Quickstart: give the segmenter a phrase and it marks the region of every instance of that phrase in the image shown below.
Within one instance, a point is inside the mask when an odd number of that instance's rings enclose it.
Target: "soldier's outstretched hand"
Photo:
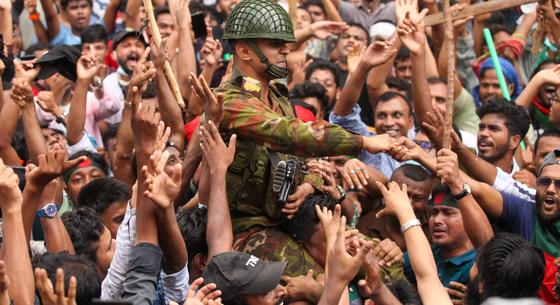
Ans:
[[[223,118],[224,113],[223,102],[223,96],[220,94],[215,95],[211,90],[208,85],[205,79],[201,76],[197,78],[195,74],[191,72],[190,76],[191,84],[191,88],[194,93],[196,97],[201,103],[204,109],[204,113],[206,121],[213,121],[216,126],[219,126]]]

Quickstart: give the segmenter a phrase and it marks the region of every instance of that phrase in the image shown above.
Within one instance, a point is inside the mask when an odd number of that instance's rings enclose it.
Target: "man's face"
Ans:
[[[109,268],[114,255],[116,245],[116,241],[111,237],[111,233],[108,228],[104,226],[104,230],[100,237],[99,241],[99,245],[96,254],[96,264],[100,271],[103,278],[105,277]]]
[[[41,130],[49,151],[58,150],[62,150],[66,151],[67,149],[67,141],[64,135],[49,128],[42,128]]]
[[[328,161],[332,171],[335,178],[336,183],[340,185],[342,184],[340,179],[341,175],[340,173],[344,170],[344,166],[346,162],[350,160],[350,157],[343,155],[339,155],[341,156],[334,156],[328,157],[327,161]]]
[[[346,31],[339,36],[338,42],[336,47],[344,62],[346,59],[350,51],[351,51],[358,45],[366,45],[367,41],[367,37],[368,33],[365,32],[362,28],[354,26],[350,26]]]
[[[159,28],[162,38],[166,38],[170,36],[175,30],[175,26],[173,20],[172,14],[162,13],[157,16],[156,22]]]
[[[311,18],[310,14],[306,10],[302,8],[298,8],[296,14],[296,30],[300,30],[305,28],[311,25]]]
[[[498,98],[503,96],[496,73],[495,69],[487,69],[481,76],[479,88],[479,95],[482,102],[487,102],[493,99]],[[511,95],[513,87],[508,84],[508,85],[508,90]],[[507,78],[506,81],[507,84]]]
[[[323,116],[323,110],[321,104],[317,98],[315,97],[308,97],[306,98],[301,99],[301,100],[308,105],[312,106],[315,109],[316,113],[315,119],[318,120],[322,118]]]
[[[412,78],[412,61],[410,57],[408,58],[404,58],[395,61],[395,71],[396,77],[402,78],[410,82],[411,82]]]
[[[441,83],[436,83],[438,84],[429,84],[430,95],[431,95],[432,106],[434,109],[437,108],[443,112],[444,114],[446,110],[446,103],[447,87],[445,84]]]
[[[81,31],[86,28],[89,24],[90,17],[92,12],[92,8],[90,4],[87,0],[73,0],[75,1],[70,1],[65,11],[65,15],[69,24],[73,30]]]
[[[98,61],[98,62],[103,63],[106,55],[107,55],[108,49],[106,43],[102,41],[96,41],[98,42],[88,43],[83,43],[82,46],[82,53],[85,55],[89,54],[91,46],[92,48],[93,46],[93,54]]]
[[[276,288],[265,294],[255,294],[246,296],[246,300],[248,305],[278,305],[282,303],[287,294],[286,289],[282,286],[278,284]]]
[[[408,131],[413,125],[412,118],[407,104],[401,97],[395,97],[395,98],[382,102],[378,103],[375,109],[375,125],[376,131],[380,134],[386,133],[393,137],[407,136]]]
[[[432,189],[432,184],[433,184],[431,180],[425,181],[415,181],[405,176],[401,172],[393,177],[393,181],[397,182],[399,185],[406,184],[407,186],[407,194],[410,199],[410,203],[413,208],[415,214],[422,224],[427,224],[430,216],[430,211],[428,207],[428,202]]]
[[[506,125],[506,120],[497,114],[488,114],[483,116],[479,125],[479,130],[477,139],[478,151],[479,157],[491,163],[493,163],[503,158],[508,153],[510,141],[509,131]]]
[[[553,181],[548,186],[537,183],[537,200],[536,205],[539,215],[548,223],[553,223],[560,220],[560,189],[557,189],[553,180],[560,180],[560,165],[554,164],[556,165],[550,165],[545,167],[539,176],[539,178],[548,178]]]
[[[126,211],[126,207],[127,203],[124,201],[116,201],[108,206],[108,208],[102,213],[100,217],[103,223],[108,229],[112,238],[115,239],[117,234],[118,229],[124,218]]]
[[[287,68],[287,55],[289,54],[289,50],[286,43],[284,41],[271,39],[256,39],[255,41],[257,46],[260,50],[266,57],[271,65],[275,65],[282,68]],[[260,60],[256,54],[257,53],[252,52],[253,62],[258,63],[257,66],[254,67],[260,75],[266,75],[266,65],[260,62]]]
[[[326,90],[326,94],[328,98],[329,104],[331,106],[334,102],[339,89],[337,86],[335,77],[330,70],[323,70],[317,69],[311,73],[309,80],[315,83],[321,84]]]
[[[144,44],[133,36],[129,36],[119,43],[115,50],[116,54],[116,57],[120,67],[122,67],[130,76],[136,64],[145,50]]]
[[[455,247],[462,244],[468,240],[468,238],[464,229],[462,217],[459,209],[446,206],[433,206],[431,209],[431,215],[429,219],[429,229],[432,239],[433,244],[442,247]]]
[[[307,9],[307,10],[311,16],[313,22],[323,21],[326,20],[326,16],[320,6],[313,5],[309,5]]]
[[[555,149],[560,148],[560,138],[555,136],[548,136],[540,138],[537,148],[535,146],[535,155],[533,159],[533,165],[536,170],[538,170],[543,162],[546,155],[547,155]]]
[[[78,195],[82,187],[89,183],[91,180],[102,177],[106,176],[104,172],[100,169],[93,166],[88,166],[90,167],[79,168],[75,171],[71,175],[66,186],[67,191],[71,201],[73,202],[77,202]]]
[[[182,155],[176,147],[172,146],[168,146],[164,149],[169,153],[169,158],[164,168],[164,171],[171,177],[172,175],[174,166],[178,163],[182,163],[183,159]]]
[[[557,91],[557,87],[553,85],[544,85],[539,88],[539,91],[538,96],[541,103],[547,108],[551,106],[551,101],[553,97],[556,93]],[[540,71],[548,69],[551,69],[556,65],[553,63],[542,64]]]

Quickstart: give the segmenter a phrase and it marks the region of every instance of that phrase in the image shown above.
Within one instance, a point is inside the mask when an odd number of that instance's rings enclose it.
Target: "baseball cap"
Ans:
[[[39,79],[45,79],[58,72],[66,78],[74,82],[77,80],[77,74],[76,65],[81,54],[80,50],[74,46],[66,45],[59,45],[45,53],[36,62],[42,67],[37,77]]]
[[[113,36],[112,42],[113,41],[112,47],[115,51],[117,47],[125,38],[130,37],[134,37],[138,40],[140,41],[146,46],[148,45],[146,41],[142,32],[130,30],[125,30],[117,32]]]
[[[252,255],[235,251],[230,251],[215,255],[205,268],[202,276],[204,279],[205,285],[214,282],[222,293],[222,300],[227,301],[233,299],[236,295],[259,294],[268,293],[274,289],[280,281],[287,262],[266,262]]]
[[[560,164],[560,160],[556,160],[560,157],[560,149],[556,149],[546,155],[539,169],[538,173],[539,177],[541,173],[544,168],[545,167],[550,165],[559,164]]]

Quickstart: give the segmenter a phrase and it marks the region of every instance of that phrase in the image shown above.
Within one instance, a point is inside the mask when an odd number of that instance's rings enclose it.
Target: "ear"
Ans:
[[[508,84],[508,90],[510,94],[510,97],[513,93],[515,88],[514,84]]]
[[[235,53],[239,59],[240,59],[243,61],[249,61],[252,59],[250,47],[245,43],[241,42],[239,42],[235,44]]]
[[[516,149],[520,144],[521,140],[521,136],[517,135],[513,136],[511,136],[509,140],[509,149],[512,150]]]
[[[197,253],[193,259],[194,264],[195,263],[196,268],[202,271],[206,269],[205,268],[207,264],[207,257],[204,255],[200,253]]]

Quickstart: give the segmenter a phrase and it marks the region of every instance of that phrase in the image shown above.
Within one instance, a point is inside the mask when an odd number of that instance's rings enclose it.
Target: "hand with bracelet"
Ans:
[[[415,215],[408,196],[407,193],[407,187],[404,183],[401,188],[396,182],[392,181],[386,186],[376,181],[377,185],[384,198],[385,206],[382,210],[377,213],[376,217],[380,218],[386,215],[392,215],[398,218],[401,227],[401,231],[403,234],[409,229],[415,226],[421,226],[421,224]]]

